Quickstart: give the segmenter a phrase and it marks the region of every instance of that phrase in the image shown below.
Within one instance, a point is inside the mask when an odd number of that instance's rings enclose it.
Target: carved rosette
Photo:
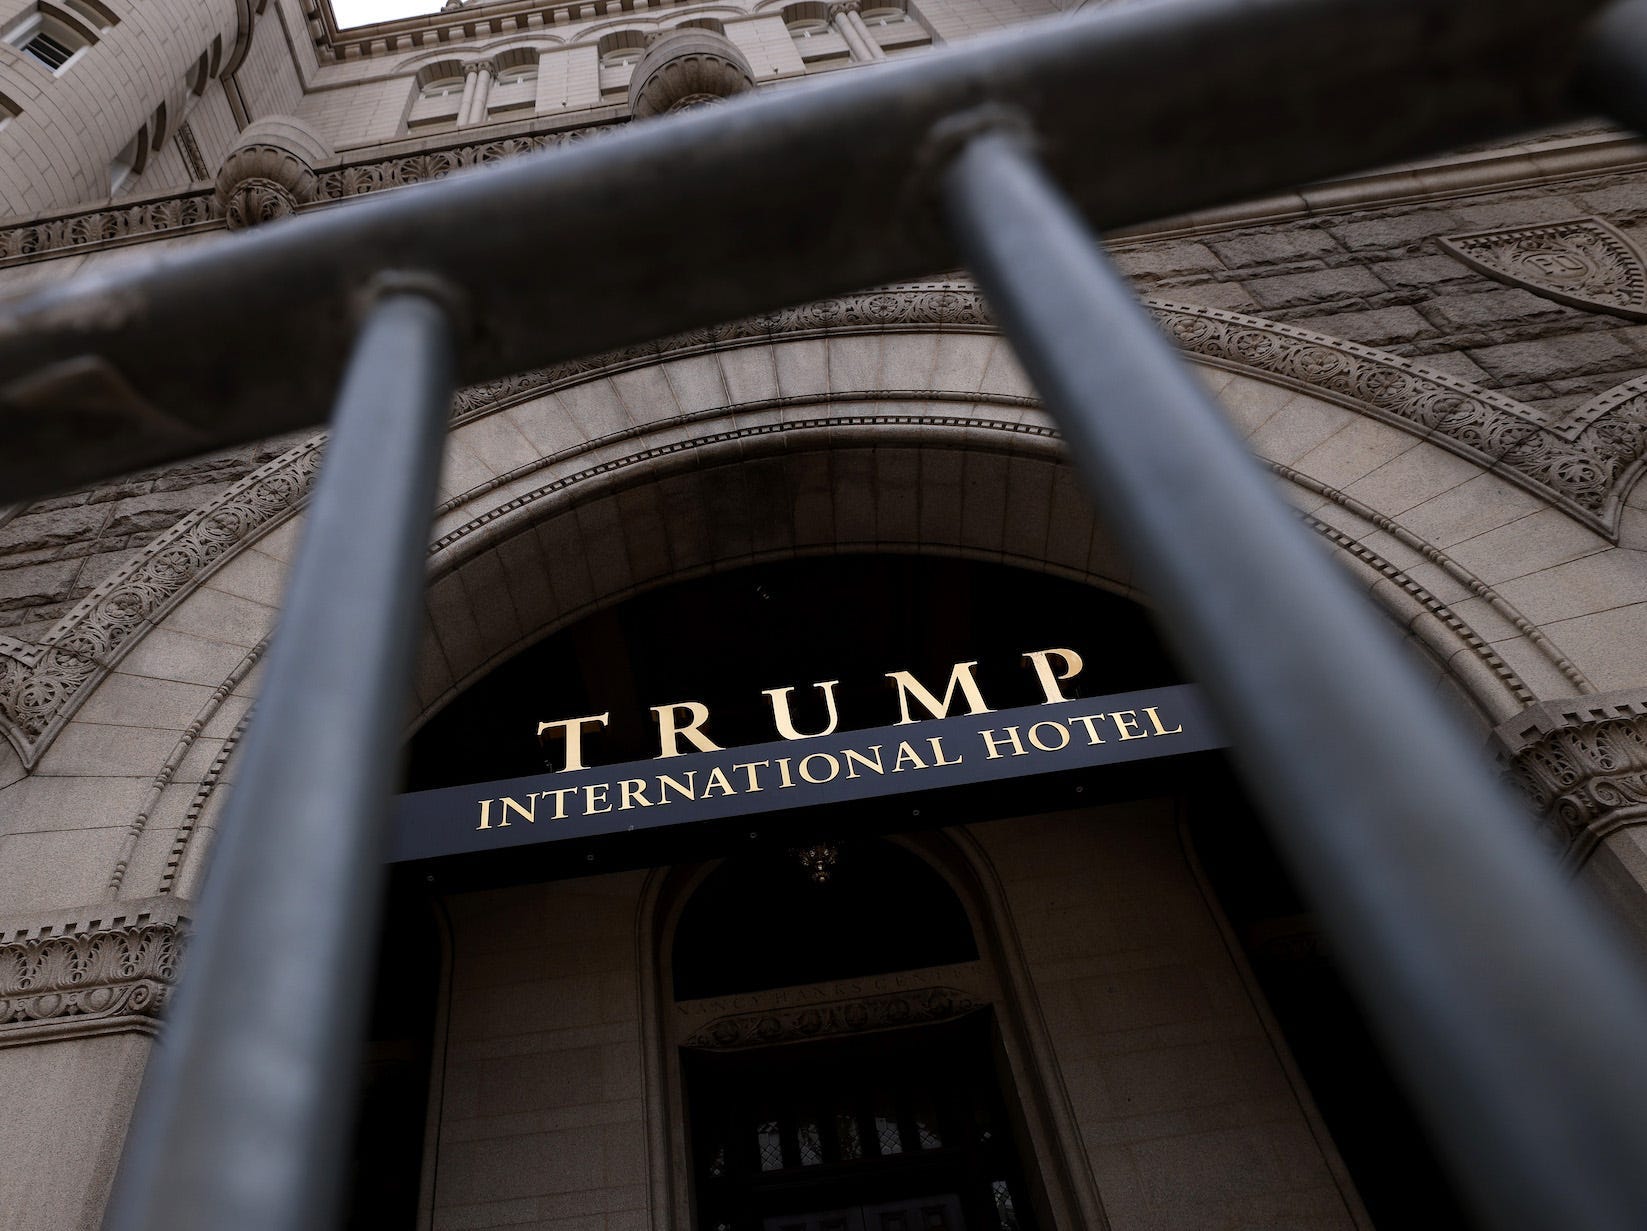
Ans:
[[[181,918],[159,919],[141,916],[135,920],[61,934],[48,934],[0,942],[0,1046],[16,1045],[41,1038],[129,1029],[151,1030],[173,987],[185,939],[185,923]]]
[[[1586,217],[1551,223],[1445,237],[1439,242],[1453,255],[1491,277],[1569,306],[1612,313],[1634,319],[1647,319],[1647,268],[1640,253],[1622,233],[1599,218]]]
[[[314,167],[332,158],[332,151],[321,138],[299,120],[284,116],[269,116],[254,122],[243,131],[218,171],[215,194],[229,229],[241,229],[290,215],[301,206],[318,199],[319,181]]]
[[[640,119],[718,102],[754,89],[754,73],[743,54],[727,36],[708,29],[691,27],[669,30],[651,42],[631,75],[628,98],[632,118]]]
[[[1592,696],[1566,702],[1547,702],[1533,707],[1498,728],[1496,738],[1509,780],[1525,797],[1540,818],[1547,838],[1567,863],[1578,865],[1612,832],[1647,821],[1647,693],[1633,692]]]
[[[791,1006],[718,1018],[701,1026],[684,1042],[687,1047],[716,1050],[729,1050],[779,1044],[835,1035],[854,1034],[950,1020],[982,1007],[971,993],[950,987],[932,987],[827,1003]]]

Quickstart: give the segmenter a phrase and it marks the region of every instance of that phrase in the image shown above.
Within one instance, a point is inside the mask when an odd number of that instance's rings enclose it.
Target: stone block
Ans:
[[[1429,321],[1412,307],[1398,306],[1367,311],[1347,312],[1298,320],[1293,324],[1352,342],[1378,347],[1399,346],[1433,334],[1434,330]]]
[[[1426,301],[1421,307],[1423,314],[1439,328],[1454,330],[1500,329],[1524,323],[1534,323],[1575,315],[1577,311],[1518,288],[1500,287],[1439,296]]]
[[[1382,293],[1385,289],[1383,283],[1364,267],[1353,266],[1344,268],[1315,270],[1307,272],[1256,279],[1244,284],[1246,290],[1262,308],[1271,309],[1347,300],[1360,300]]]
[[[1249,233],[1229,238],[1207,240],[1206,247],[1223,265],[1232,269],[1254,266],[1279,265],[1308,260],[1317,260],[1344,251],[1336,238],[1326,230],[1314,227],[1279,229]]]

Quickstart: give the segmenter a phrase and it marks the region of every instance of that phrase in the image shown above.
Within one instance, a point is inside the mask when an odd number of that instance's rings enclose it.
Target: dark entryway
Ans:
[[[1035,1225],[998,1075],[991,1016],[983,1010],[954,1022],[829,1042],[811,1042],[735,1053],[687,1052],[684,1057],[698,1223],[706,1231],[1030,1231]]]

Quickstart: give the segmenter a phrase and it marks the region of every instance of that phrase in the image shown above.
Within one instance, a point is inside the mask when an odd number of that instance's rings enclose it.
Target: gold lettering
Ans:
[[[803,758],[799,764],[799,772],[806,781],[813,784],[819,784],[831,781],[839,774],[839,765],[835,757],[826,753],[816,753]],[[829,769],[828,777],[815,777],[809,772],[808,767],[810,763],[817,760],[827,762]]]
[[[1004,754],[999,750],[1002,744],[1010,744],[1013,757],[1027,754],[1020,740],[1017,727],[1011,726],[1003,729],[1004,734],[998,739],[993,729],[979,732],[987,745],[987,759],[1000,759]]]
[[[1070,733],[1068,729],[1060,723],[1053,721],[1044,721],[1035,724],[1030,727],[1027,734],[1030,741],[1037,749],[1048,752],[1061,750],[1069,745]],[[1050,728],[1057,732],[1058,743],[1049,746],[1041,741],[1037,734],[1043,728]]]
[[[1094,720],[1106,717],[1102,712],[1097,714],[1071,717],[1070,722],[1081,724],[1086,731],[1089,741],[1089,745],[1101,744],[1105,742],[1097,733],[1094,724]]]
[[[541,743],[546,732],[551,732],[555,738],[564,738],[566,746],[566,756],[563,771],[574,771],[586,768],[582,758],[582,746],[581,739],[584,728],[591,725],[596,729],[605,727],[609,719],[609,712],[553,722],[543,722],[538,725],[537,734]]]
[[[780,758],[778,764],[780,775],[780,789],[792,788],[795,784],[791,775],[790,768],[790,758]]]
[[[906,768],[906,760],[909,764],[907,768],[922,769],[927,767],[925,763],[915,751],[909,742],[900,742],[892,772],[900,772]]]
[[[650,802],[643,796],[646,785],[645,780],[638,779],[625,779],[620,781],[620,795],[619,810],[627,810],[634,806],[645,807],[651,806]]]
[[[794,691],[793,687],[766,690],[762,693],[771,699],[775,726],[779,734],[786,740],[798,740],[832,734],[839,723],[834,693],[838,681],[827,681],[812,685],[823,691],[828,715],[828,725],[821,731],[809,735],[799,732],[793,722],[790,707],[789,695]]]
[[[540,798],[554,797],[555,805],[554,820],[560,820],[565,819],[565,797],[579,788],[569,787],[549,790],[540,794]]]
[[[1136,711],[1129,710],[1113,712],[1109,715],[1123,741],[1148,737],[1148,733],[1142,730],[1136,718]]]
[[[1080,655],[1072,650],[1055,648],[1027,653],[1022,657],[1030,662],[1036,674],[1048,704],[1067,701],[1059,686],[1059,681],[1072,679],[1082,671],[1084,663]],[[1055,672],[1049,660],[1054,656],[1060,659],[1063,670]]]
[[[902,671],[885,673],[896,685],[901,718],[896,725],[908,725],[919,720],[910,716],[909,702],[912,698],[928,711],[930,717],[939,718],[946,717],[958,688],[968,704],[968,713],[973,715],[992,712],[984,702],[973,674],[977,662],[957,663],[953,668],[943,697],[941,701],[917,681],[911,673]]]
[[[682,736],[701,752],[721,751],[719,747],[702,734],[700,729],[710,716],[707,706],[698,702],[687,701],[651,708],[659,727],[660,745],[660,759],[682,755],[677,742]],[[683,726],[677,716],[678,711],[686,711],[687,720]]]
[[[733,771],[742,770],[746,771],[748,782],[746,793],[758,793],[763,789],[758,783],[756,770],[761,767],[766,767],[770,765],[770,761],[764,760],[759,762],[745,763],[737,763],[732,766]]]
[[[930,737],[928,742],[934,752],[934,766],[941,766],[959,764],[964,761],[964,756],[958,756],[952,760],[945,759],[942,741],[942,737]]]
[[[730,783],[724,771],[717,766],[710,771],[703,792],[703,798],[708,799],[717,787],[725,795],[735,794],[735,790]]]
[[[855,779],[859,776],[854,766],[854,762],[860,763],[865,770],[872,770],[877,774],[884,774],[882,755],[882,745],[875,745],[870,748],[873,758],[854,749],[844,749],[843,753],[848,779]]]
[[[499,827],[507,827],[509,814],[512,810],[529,823],[535,822],[536,793],[532,793],[527,796],[527,801],[530,807],[524,807],[511,797],[501,797],[499,801],[503,806],[502,819]]]
[[[695,781],[697,770],[692,770],[685,773],[686,782],[684,787],[679,780],[669,775],[658,774],[660,804],[668,804],[667,791],[672,788],[685,799],[689,801],[696,799],[696,785]]]
[[[480,820],[476,830],[485,830],[491,828],[491,822],[490,818],[492,799],[479,801],[480,811]],[[505,816],[499,827],[506,827],[508,822]]]
[[[1176,734],[1184,732],[1181,723],[1170,731],[1164,729],[1156,707],[1145,707],[1143,712],[1149,716],[1156,735],[1161,736]]]
[[[585,800],[585,815],[590,815],[609,812],[613,809],[607,801],[609,784],[601,783],[584,786]],[[596,806],[597,797],[601,806]]]

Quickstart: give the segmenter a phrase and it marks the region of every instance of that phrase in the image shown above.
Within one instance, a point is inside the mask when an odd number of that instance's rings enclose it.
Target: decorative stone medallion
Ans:
[[[1598,218],[1586,217],[1559,222],[1444,237],[1439,241],[1448,252],[1486,275],[1569,306],[1606,312],[1634,319],[1647,319],[1647,268],[1639,251],[1620,231]]]

